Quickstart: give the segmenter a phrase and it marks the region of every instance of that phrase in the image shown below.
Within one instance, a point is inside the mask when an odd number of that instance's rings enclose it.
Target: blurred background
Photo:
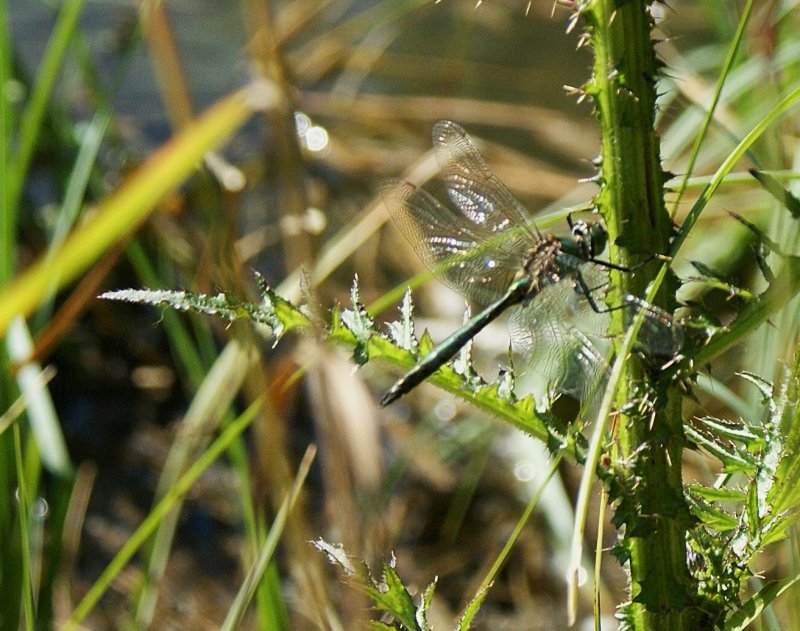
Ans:
[[[72,527],[55,574],[54,616],[62,619],[151,509],[170,452],[179,443],[198,390],[231,338],[247,339],[262,351],[230,406],[236,411],[264,392],[270,401],[242,444],[206,471],[184,504],[153,603],[143,606],[144,554],[126,568],[87,621],[87,628],[217,629],[240,584],[248,537],[273,518],[306,445],[316,442],[320,451],[271,573],[270,616],[255,612],[246,622],[253,628],[360,628],[371,618],[367,600],[343,584],[340,575],[308,542],[323,536],[378,569],[394,553],[402,577],[419,591],[439,577],[432,622],[445,629],[472,596],[539,483],[548,455],[535,442],[426,385],[385,411],[377,403],[398,373],[374,362],[355,372],[348,350],[318,343],[314,336],[289,336],[275,346],[248,325],[94,299],[103,290],[134,287],[220,292],[258,300],[252,269],[259,271],[278,292],[322,318],[334,304],[347,304],[356,273],[362,303],[371,305],[424,269],[390,221],[375,192],[387,177],[434,178],[430,131],[438,119],[457,120],[476,140],[494,171],[536,217],[591,201],[599,141],[591,103],[576,90],[590,77],[592,59],[564,2],[447,0],[232,2],[206,0],[129,3],[86,1],[52,96],[20,201],[17,257],[20,270],[42,253],[66,225],[61,209],[77,160],[95,142],[79,213],[84,213],[196,115],[258,75],[274,80],[291,106],[255,117],[168,199],[133,236],[109,254],[82,293],[70,288],[30,319],[39,361],[57,370],[49,385],[77,477],[72,490],[54,482],[42,518],[45,530],[56,536],[55,511]],[[739,2],[674,2],[656,5],[660,54],[665,63],[659,126],[666,169],[681,176],[695,136],[739,16]],[[566,552],[577,469],[565,467],[516,545],[474,624],[479,629],[557,629],[566,625]],[[694,173],[706,176],[796,77],[799,58],[790,3],[762,2],[748,29],[740,59]],[[737,285],[758,287],[757,269],[747,247],[754,236],[723,212],[737,211],[768,229],[772,208],[764,194],[747,181],[722,189],[674,267],[686,278],[697,272],[687,262],[700,259]],[[33,87],[60,3],[11,0],[6,9],[12,36],[14,81],[5,90],[21,106]],[[432,279],[414,290],[418,326],[439,341],[462,322],[464,299]],[[491,326],[476,340],[476,360],[489,380],[507,360],[508,338],[503,322]],[[680,298],[701,303],[722,322],[736,311],[738,297],[687,283]],[[623,572],[610,556],[603,565],[602,607],[609,615],[625,597]],[[789,169],[793,160],[778,130],[759,147],[759,167]],[[715,374],[723,382],[744,365],[774,379],[775,365],[738,351]],[[379,323],[396,317],[400,297],[371,311]],[[724,415],[726,405],[701,393],[692,406]],[[679,220],[700,188],[685,194],[675,220]],[[589,592],[578,610],[591,623]],[[593,516],[587,541],[594,541],[597,518]],[[214,430],[200,421],[198,434]]]

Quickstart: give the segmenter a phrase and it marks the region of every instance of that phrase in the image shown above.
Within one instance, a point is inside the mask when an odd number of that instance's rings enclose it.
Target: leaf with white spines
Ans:
[[[432,600],[435,588],[438,581],[438,576],[430,583],[423,593],[419,605],[417,609],[415,618],[420,631],[432,631],[428,621],[427,616]]]
[[[378,333],[377,329],[373,321],[370,317],[366,309],[360,301],[357,282],[359,278],[355,275],[351,292],[351,297],[352,309],[343,309],[341,312],[341,321],[354,336],[356,340],[353,356],[355,363],[359,366],[364,365],[369,359],[368,349],[369,341],[373,335]]]
[[[400,309],[401,321],[393,321],[388,323],[389,334],[392,341],[399,347],[410,352],[416,356],[419,351],[419,343],[416,337],[414,321],[413,320],[413,302],[410,289],[405,292]]]
[[[227,295],[222,293],[212,296],[184,291],[136,289],[126,289],[105,292],[98,297],[102,299],[119,301],[156,306],[168,306],[181,311],[194,310],[205,314],[232,320],[237,317],[237,303],[229,299]]]
[[[354,576],[356,573],[356,568],[350,560],[344,549],[343,545],[330,543],[321,538],[310,543],[328,556],[329,562],[340,567],[344,571],[347,576]]]
[[[513,403],[516,399],[515,390],[515,376],[512,365],[499,371],[498,378],[496,383],[498,396]]]
[[[460,349],[452,361],[452,366],[455,372],[464,378],[468,384],[476,386],[481,385],[484,383],[474,366],[472,354],[473,344],[473,339],[469,339],[465,345]],[[467,305],[464,314],[462,324],[469,322],[471,318],[471,311],[469,305]]]

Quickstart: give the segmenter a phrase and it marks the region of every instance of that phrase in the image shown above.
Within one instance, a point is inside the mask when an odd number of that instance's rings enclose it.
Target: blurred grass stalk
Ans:
[[[279,86],[275,87],[267,79],[226,98],[193,123],[189,90],[160,3],[141,2],[151,53],[172,125],[181,132],[145,163],[116,192],[98,204],[86,221],[14,282],[18,202],[60,67],[85,0],[67,0],[63,6],[25,112],[19,121],[15,121],[12,101],[0,98],[0,120],[4,133],[0,148],[2,198],[4,205],[0,238],[0,279],[0,332],[6,331],[17,315],[30,314],[52,297],[55,291],[86,272],[97,272],[97,260],[135,231],[168,192],[190,175],[211,149],[236,130],[256,109],[272,109],[280,102],[281,112],[270,111],[283,149],[297,140],[286,114],[291,111],[281,100],[298,86],[315,84],[309,77],[328,65],[320,64],[318,52],[330,50],[321,40],[335,41],[339,55],[334,59],[346,66],[348,57],[358,46],[338,48],[342,40],[347,42],[374,27],[375,19],[390,20],[424,3],[416,0],[392,6],[383,2],[325,33],[288,51],[290,36],[302,32],[331,2],[297,4],[294,9],[295,24],[276,38],[270,18],[255,0],[243,0],[251,38],[251,56]],[[597,95],[604,141],[603,172],[606,189],[598,201],[606,213],[606,222],[623,242],[629,228],[660,241],[647,246],[660,252],[669,236],[669,222],[664,223],[664,193],[657,138],[653,129],[654,111],[653,84],[656,72],[645,0],[625,3],[597,0],[586,4],[586,16],[597,17],[593,36],[598,44],[595,71]],[[404,117],[417,123],[456,112],[459,119],[513,126],[526,125],[540,134],[561,130],[535,107],[461,98],[449,100],[440,96],[384,96],[363,92],[355,100],[349,89],[360,84],[363,69],[354,66],[352,80],[338,82],[349,86],[345,99],[338,91],[304,91],[304,102],[329,119],[357,119],[363,127]],[[90,591],[85,600],[72,612],[71,625],[88,614],[140,545],[153,534],[160,540],[153,548],[147,579],[156,578],[167,559],[173,524],[168,516],[161,531],[157,529],[161,518],[180,507],[182,497],[172,483],[185,490],[189,476],[183,469],[203,447],[177,440],[161,481],[162,500],[154,509]],[[192,387],[199,387],[179,436],[190,441],[192,431],[212,431],[205,425],[199,430],[199,423],[219,419],[212,402],[223,382],[218,371],[230,378],[243,377],[225,372],[243,356],[233,343],[217,358],[212,344],[205,366],[199,359],[194,339],[176,323],[177,315],[168,311],[164,317],[171,345],[183,362]],[[691,594],[694,586],[686,580],[685,551],[681,537],[685,532],[670,525],[668,540],[655,538],[642,547],[633,546],[633,590],[645,589],[645,580],[660,580],[659,587],[646,593],[664,599],[667,610],[674,604],[668,599]],[[265,534],[262,515],[256,515],[249,485],[247,452],[229,424],[224,445],[215,442],[212,451],[218,456],[224,446],[242,475],[242,509],[247,541],[242,553],[244,564],[263,572],[265,557],[271,556],[276,539]],[[357,221],[330,239],[314,261],[301,261],[311,269],[314,286],[334,270],[379,229],[385,219],[382,209],[374,205]],[[290,527],[283,540],[290,572],[304,607],[329,612],[330,603],[321,597],[314,602],[307,595],[329,591],[324,577],[304,569],[311,564],[302,548],[309,530]],[[2,454],[17,470],[3,475],[3,490],[9,498],[17,487],[28,490],[15,509],[34,505],[34,494],[38,492],[38,451],[30,448],[16,436],[5,443]],[[697,134],[696,112],[689,109],[666,129],[662,153],[680,156]],[[24,604],[28,629],[34,626],[36,593],[28,585],[37,578],[25,562],[23,575],[6,577],[2,587],[16,597],[14,611]],[[680,455],[671,442],[643,488],[661,485],[680,494]],[[262,628],[286,628],[282,612],[275,613],[275,603],[282,598],[280,580],[274,575],[270,584],[276,593],[272,602],[263,599],[257,612]],[[0,22],[5,29],[0,36],[0,86],[12,81],[11,42],[7,29],[6,3],[0,2]],[[145,285],[163,282],[140,243],[132,243],[127,252]],[[3,568],[23,568],[19,559],[35,559],[35,538],[24,527],[23,550],[11,544],[2,555]],[[137,623],[146,626],[153,618],[159,585],[156,580],[138,593]],[[645,424],[633,417],[630,421],[633,433],[623,426],[621,440],[627,456],[637,457]],[[759,78],[751,76],[736,81],[723,104],[726,125],[734,118],[729,102],[735,97],[746,98]],[[56,471],[69,472],[69,463],[58,444],[45,449],[37,438],[44,463]],[[730,169],[743,153],[731,152],[723,141],[705,149],[703,166],[729,155],[724,164]],[[680,414],[673,399],[659,412],[658,423],[668,423],[671,438],[678,438]],[[682,68],[676,95],[688,85],[682,71],[700,74],[716,55],[697,55]],[[0,537],[5,541],[20,541],[14,511],[3,511],[5,517],[0,518]],[[636,603],[639,628],[690,628],[685,619],[667,627],[647,619],[648,604]],[[253,594],[249,579],[231,612],[231,619],[240,617]],[[298,181],[303,165],[291,152],[278,158],[287,162],[282,167]],[[26,399],[43,387],[38,370],[27,371]],[[299,299],[299,274],[292,274],[278,292]],[[285,192],[277,194],[275,208],[305,210],[304,205],[286,198]],[[268,434],[272,455],[281,450],[288,462],[288,447],[273,432]],[[701,196],[699,209],[704,206],[725,175],[721,170]],[[639,294],[650,277],[637,274],[636,282],[643,286],[617,288]],[[617,57],[622,49],[631,56],[629,68],[617,65]],[[753,107],[746,122],[755,124],[764,113]],[[417,167],[428,176],[436,169],[423,159]],[[325,526],[334,531],[345,523],[339,515]],[[247,394],[252,396],[263,384],[257,375]],[[28,353],[21,346],[14,359],[22,363]],[[278,455],[266,465],[278,469],[283,463]],[[618,399],[625,404],[634,393],[627,389]],[[642,577],[639,568],[654,568],[652,576]],[[39,407],[56,422],[44,399]],[[673,609],[675,618],[689,618],[691,614]],[[660,228],[651,234],[648,219],[653,219]],[[681,185],[693,184],[688,168]],[[60,536],[59,523],[48,523],[54,534]],[[629,253],[614,249],[622,264]],[[296,72],[294,77],[279,66],[282,62]],[[39,606],[48,606],[46,595],[39,594]],[[237,420],[236,431],[241,431],[248,421]],[[105,121],[99,119],[97,126],[102,137]],[[274,430],[284,419],[277,419],[267,431]],[[269,552],[255,559],[258,547]],[[212,360],[216,362],[206,377],[205,372]],[[265,625],[264,616],[273,615],[274,619]],[[191,475],[198,475],[197,466],[189,468]],[[676,576],[678,585],[665,585]],[[669,302],[669,292],[663,292],[664,303]],[[636,254],[646,248],[637,244]],[[11,131],[21,129],[16,139]],[[697,219],[693,215],[686,229]],[[385,308],[387,297],[379,303]]]
[[[82,223],[65,235],[57,231],[49,250],[16,278],[17,243],[17,220],[22,192],[50,103],[50,98],[74,35],[83,0],[70,0],[62,6],[29,99],[18,120],[15,116],[15,101],[8,97],[15,81],[11,65],[12,49],[5,2],[0,10],[0,23],[3,27],[0,42],[0,85],[4,86],[6,98],[0,99],[0,119],[4,133],[0,146],[0,157],[3,212],[0,233],[0,336],[8,335],[8,354],[2,353],[4,366],[14,361],[18,387],[24,394],[36,450],[20,444],[19,432],[15,431],[14,450],[3,436],[8,462],[17,461],[16,483],[13,476],[4,476],[7,497],[13,497],[15,488],[26,497],[19,496],[18,511],[5,511],[0,530],[5,541],[17,541],[21,544],[3,547],[4,592],[23,594],[24,624],[31,629],[39,617],[33,602],[43,597],[45,611],[53,607],[47,591],[40,594],[34,585],[40,578],[35,571],[16,574],[9,569],[21,566],[27,570],[57,560],[39,557],[45,551],[30,537],[15,538],[11,533],[21,527],[25,534],[34,521],[23,519],[35,504],[39,477],[38,460],[30,457],[41,453],[44,467],[66,481],[72,470],[49,393],[41,381],[39,365],[31,361],[33,347],[24,318],[51,301],[56,292],[87,271],[96,277],[93,266],[110,249],[129,238],[169,192],[191,175],[208,154],[238,130],[254,113],[275,108],[283,101],[276,87],[267,80],[259,80],[222,99],[196,120],[182,120],[181,131],[143,164],[120,187],[87,213]],[[9,604],[1,616],[7,622],[18,619],[18,605]],[[10,403],[14,386],[4,381],[5,399]],[[59,519],[51,518],[51,526],[57,528]],[[63,204],[69,205],[69,194]]]
[[[23,274],[0,291],[0,335],[4,335],[12,319],[17,316],[27,316],[53,293],[77,277],[93,263],[110,247],[138,227],[156,207],[160,200],[194,171],[207,153],[216,147],[247,121],[253,113],[276,107],[281,98],[273,85],[262,80],[254,83],[222,100],[177,135],[152,156],[113,193],[95,207],[90,217],[73,231],[56,251],[32,264]]]

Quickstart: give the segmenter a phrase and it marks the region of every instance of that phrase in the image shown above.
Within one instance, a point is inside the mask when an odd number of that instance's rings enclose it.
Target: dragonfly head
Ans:
[[[580,220],[572,223],[571,228],[572,234],[572,238],[579,251],[579,255],[586,260],[591,260],[600,254],[605,249],[607,242],[607,233],[603,225],[598,222],[589,222]]]

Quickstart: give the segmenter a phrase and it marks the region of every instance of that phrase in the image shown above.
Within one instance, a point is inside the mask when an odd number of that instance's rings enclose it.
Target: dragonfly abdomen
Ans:
[[[473,337],[509,307],[524,301],[530,292],[530,280],[528,276],[523,276],[513,282],[501,299],[486,308],[475,316],[465,325],[453,333],[428,354],[411,370],[388,391],[381,401],[381,405],[385,407],[418,385],[456,355]]]

